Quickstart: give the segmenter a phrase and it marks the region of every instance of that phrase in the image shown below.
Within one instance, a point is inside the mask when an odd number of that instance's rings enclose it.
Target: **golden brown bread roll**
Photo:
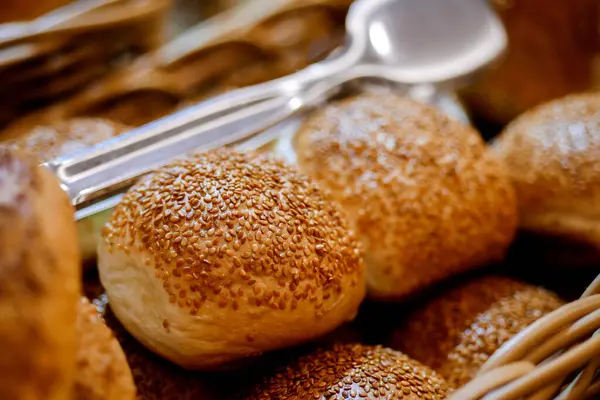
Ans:
[[[74,118],[66,121],[60,121],[54,124],[36,126],[29,130],[24,131],[20,129],[9,132],[10,137],[4,136],[5,142],[0,142],[0,145],[24,151],[37,157],[41,163],[82,150],[126,132],[130,127],[105,119],[95,118]],[[82,256],[85,261],[92,259],[95,255],[101,229],[110,214],[106,212],[85,219],[78,222],[77,227]]]
[[[266,378],[252,389],[250,394],[241,397],[248,400],[262,400],[275,399],[282,400],[305,399],[351,400],[366,399],[397,399],[407,400],[430,399],[445,399],[447,392],[447,386],[443,379],[436,372],[399,352],[379,346],[371,346],[356,344],[347,344],[343,345],[335,345],[330,349],[320,349],[279,370]]]
[[[78,304],[76,329],[78,344],[76,364],[76,374],[73,391],[73,398],[79,400],[132,400],[136,398],[136,393],[131,371],[121,347],[111,330],[107,327],[98,314],[96,309],[86,298],[82,298]]]
[[[520,212],[520,225],[525,230],[564,238],[574,242],[588,243],[600,250],[600,215],[598,207],[600,200],[600,93],[571,95],[545,104],[528,111],[510,124],[493,144],[494,151],[504,159],[508,172],[516,190]]]
[[[554,294],[544,289],[514,280],[498,276],[485,276],[468,282],[443,293],[429,302],[409,316],[404,326],[395,332],[392,342],[392,347],[398,349],[440,373],[452,388],[458,388],[473,378],[479,369],[494,352],[513,336],[544,315],[560,307],[564,303]]]
[[[249,153],[239,153],[222,150],[202,154],[173,163],[139,183],[126,194],[106,225],[99,248],[99,273],[114,312],[126,328],[148,348],[187,369],[206,369],[261,352],[293,345],[322,335],[354,317],[365,292],[364,269],[358,244],[338,210],[311,180],[278,162]]]
[[[500,123],[506,123],[528,109],[546,101],[575,92],[591,89],[593,82],[593,58],[600,50],[600,2],[596,0],[494,0],[493,2],[505,25],[508,34],[509,48],[506,55],[498,67],[493,70],[468,92],[467,99],[470,106],[484,117]]]
[[[405,296],[452,275],[502,258],[513,237],[517,222],[514,193],[499,161],[490,153],[476,131],[450,119],[434,108],[387,93],[363,95],[332,104],[308,118],[294,140],[298,166],[331,192],[350,220],[365,248],[369,294],[375,298],[386,299]]]
[[[66,195],[50,172],[37,166],[36,162],[9,150],[0,148],[0,395],[0,399],[56,400],[69,399],[75,370],[76,337],[75,332],[76,305],[79,297],[80,283],[80,268],[75,225],[73,221],[73,210]]]
[[[4,133],[2,139],[5,140],[4,145],[21,150],[34,155],[42,162],[44,162],[82,150],[121,134],[132,128],[106,119],[96,118],[74,118],[46,125],[38,125],[26,130],[24,128],[12,130]]]

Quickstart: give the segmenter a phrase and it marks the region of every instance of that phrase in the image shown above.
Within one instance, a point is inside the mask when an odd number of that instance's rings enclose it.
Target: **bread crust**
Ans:
[[[80,288],[80,264],[73,210],[67,197],[52,174],[27,157],[6,149],[0,149],[0,355],[0,398],[5,399],[57,400],[70,399],[75,363],[76,340],[74,327]]]
[[[96,309],[84,296],[77,305],[77,315],[76,328],[78,344],[76,363],[76,375],[74,383],[73,398],[79,400],[135,400],[136,392],[131,371],[121,347],[115,336],[100,317]]]
[[[40,125],[24,130],[20,129],[5,133],[1,138],[3,142],[2,145],[31,154],[38,158],[41,163],[82,150],[117,136],[131,129],[127,126],[110,120],[99,118],[73,118],[46,125]]]
[[[447,393],[447,384],[436,372],[400,352],[378,346],[370,346],[358,344],[337,344],[330,348],[321,349],[301,357],[296,361],[279,369],[274,373],[268,375],[250,391],[251,393],[240,398],[248,400],[261,400],[278,399],[282,400],[303,399],[357,400],[366,398],[376,400],[390,399],[395,400],[444,399]]]
[[[600,153],[600,93],[584,93],[572,95],[543,104],[528,111],[509,124],[493,144],[494,150],[504,161],[517,194],[520,211],[520,225],[525,230],[564,237],[573,241],[585,242],[600,249]]]
[[[444,292],[413,312],[407,319],[405,325],[394,333],[391,346],[405,352],[410,356],[439,372],[446,380],[451,387],[457,389],[474,378],[480,368],[493,353],[512,337],[544,315],[550,313],[565,303],[555,294],[547,290],[515,280],[499,276],[484,276],[459,285]]]
[[[37,158],[40,163],[80,151],[119,135],[129,130],[130,127],[109,120],[98,118],[73,118],[68,120],[46,125],[37,126],[32,129],[24,131],[17,129],[2,137],[5,142],[0,142],[0,146],[6,146],[12,149],[30,154]],[[106,219],[106,215],[102,214],[78,222],[77,227],[81,253],[85,262],[95,258],[100,229]]]
[[[300,169],[317,180],[321,186],[329,190],[345,212],[365,249],[369,295],[378,299],[393,299],[410,295],[434,283],[460,272],[502,259],[514,235],[517,222],[515,198],[511,185],[499,160],[488,152],[482,139],[472,128],[450,119],[434,108],[388,93],[360,95],[331,104],[310,116],[296,136],[294,145]]]
[[[113,311],[126,328],[148,348],[177,364],[190,369],[211,369],[233,360],[300,343],[322,335],[354,317],[365,292],[364,269],[359,246],[347,224],[329,198],[307,177],[280,163],[256,154],[218,150],[175,162],[139,183],[126,195],[106,226],[99,248],[99,272]]]

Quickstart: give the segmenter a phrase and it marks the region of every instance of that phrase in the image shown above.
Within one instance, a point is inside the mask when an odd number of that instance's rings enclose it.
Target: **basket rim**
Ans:
[[[584,399],[600,392],[600,376],[596,376],[600,368],[600,273],[587,288],[580,298],[561,307],[539,319],[501,346],[480,369],[478,375],[450,396],[448,400],[469,400],[486,399],[518,400],[527,395],[529,399],[542,400],[552,399],[571,400]]]

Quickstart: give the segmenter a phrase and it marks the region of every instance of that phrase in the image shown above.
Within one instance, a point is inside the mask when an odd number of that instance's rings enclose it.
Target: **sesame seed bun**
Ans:
[[[555,294],[544,289],[514,280],[498,276],[486,276],[462,284],[443,293],[412,313],[408,318],[406,324],[395,332],[391,345],[439,372],[454,389],[465,384],[475,376],[479,369],[496,350],[512,337],[541,317],[560,307],[563,303]]]
[[[76,306],[80,289],[79,258],[75,225],[73,221],[74,212],[66,195],[53,175],[26,157],[5,149],[0,150],[0,399],[57,400],[70,399],[74,371],[76,346],[75,330]]]
[[[122,349],[113,333],[104,323],[99,316],[96,309],[86,298],[82,298],[78,304],[76,328],[77,333],[78,345],[76,364],[76,374],[73,394],[75,399],[96,400],[132,400],[136,398],[132,374]]]
[[[510,124],[494,142],[493,147],[496,153],[503,158],[516,190],[520,212],[520,225],[525,230],[541,234],[562,237],[569,241],[586,243],[600,250],[600,227],[597,210],[600,199],[600,93],[589,93],[572,95],[544,104],[525,113]]]
[[[473,128],[452,120],[436,109],[389,93],[362,95],[333,103],[309,117],[295,138],[298,167],[328,189],[342,207],[365,248],[369,295],[378,299],[392,299],[409,295],[447,277],[503,258],[516,229],[516,207],[514,193],[499,161],[487,151],[484,142]]]
[[[259,353],[300,343],[324,334],[354,317],[365,292],[364,269],[358,244],[336,207],[307,177],[280,163],[254,154],[221,150],[202,154],[171,164],[133,187],[117,207],[105,228],[99,250],[99,273],[114,312],[129,332],[154,352],[186,368],[193,369],[210,369],[227,362]]]
[[[3,136],[4,142],[0,144],[35,156],[41,163],[85,149],[119,135],[129,130],[127,126],[104,119],[96,118],[74,118],[69,120],[57,122],[53,124],[36,126],[25,130],[16,130],[9,132],[9,137]],[[77,223],[79,241],[83,260],[87,260],[95,258],[100,229],[98,227],[103,225],[107,221],[108,213],[83,220]]]
[[[106,119],[96,118],[74,118],[46,125],[40,125],[24,130],[16,130],[3,136],[4,144],[33,155],[38,158],[41,163],[82,150],[119,135],[132,128]]]
[[[248,400],[289,399],[327,399],[331,400],[366,399],[400,399],[407,400],[430,399],[442,399],[446,397],[447,386],[443,379],[434,371],[409,358],[400,352],[378,346],[369,346],[357,344],[346,344],[344,345],[335,345],[330,349],[321,349],[300,358],[295,362],[266,377],[263,382],[256,385],[248,396],[241,397]]]

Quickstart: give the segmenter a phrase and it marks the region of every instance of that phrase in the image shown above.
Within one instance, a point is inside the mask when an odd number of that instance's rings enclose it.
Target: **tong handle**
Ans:
[[[3,24],[0,27],[0,47],[4,47],[33,39],[48,32],[59,32],[63,29],[68,29],[67,23],[73,19],[115,2],[117,0],[87,0],[69,4],[29,22],[22,22]]]
[[[202,150],[235,144],[247,139],[287,118],[304,105],[296,96],[296,91],[274,81],[233,91],[201,103],[128,132],[120,136],[78,153],[51,161],[44,164],[56,174],[75,206],[90,202],[102,196],[106,191],[113,190],[126,186],[134,180],[173,159],[195,150]]]
[[[69,195],[74,206],[89,206],[106,194],[126,187],[136,179],[178,157],[197,151],[239,144],[255,137],[265,130],[273,127],[302,109],[327,97],[343,83],[353,76],[345,71],[351,71],[357,55],[350,53],[345,57],[343,53],[282,78],[226,93],[135,129],[83,151],[51,161],[45,164],[59,179],[63,188]]]

